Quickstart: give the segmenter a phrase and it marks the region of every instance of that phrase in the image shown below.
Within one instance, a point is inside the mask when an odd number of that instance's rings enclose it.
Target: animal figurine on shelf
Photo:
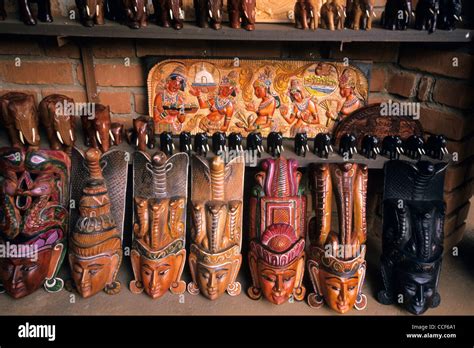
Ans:
[[[399,136],[387,136],[383,139],[382,144],[382,149],[381,154],[384,156],[388,156],[390,160],[399,159],[401,154],[404,153],[403,144],[403,142]]]
[[[416,160],[420,160],[422,156],[426,154],[424,147],[424,141],[422,137],[415,135],[411,135],[404,143],[404,153],[409,157]]]
[[[357,143],[357,139],[355,135],[351,133],[347,133],[349,134],[344,134],[340,139],[338,152],[340,156],[351,159],[356,152],[357,154],[357,149],[356,145]]]
[[[426,30],[430,33],[432,33],[436,30],[437,24],[437,19],[439,12],[439,0],[419,0],[416,7],[415,28],[419,30]]]
[[[387,0],[385,8],[382,14],[381,21],[382,26],[386,29],[393,30],[407,30],[411,22],[411,18],[414,14],[412,6],[412,0]]]
[[[26,150],[16,147],[0,148],[0,246],[6,250],[17,250],[19,254],[4,257],[0,257],[0,283],[9,295],[16,299],[24,297],[34,292],[42,286],[49,292],[59,292],[63,287],[64,281],[57,276],[66,252],[68,228],[69,182],[71,170],[71,161],[67,154],[61,151],[49,150]]]
[[[383,288],[378,294],[378,301],[383,304],[388,305],[397,303],[413,314],[420,315],[429,309],[439,306],[441,300],[438,288],[440,278],[443,250],[445,211],[445,203],[443,199],[444,182],[447,163],[433,163],[429,161],[420,161],[416,163],[411,163],[404,161],[390,161],[385,164],[385,175],[383,205],[383,221],[381,267],[383,283]]]
[[[91,27],[95,25],[101,25],[105,24],[105,0],[76,0],[76,6],[78,10],[80,19],[83,25],[87,27]],[[115,1],[121,1],[117,0]]]
[[[252,132],[247,136],[247,140],[246,147],[248,151],[251,151],[256,152],[258,157],[261,157],[261,155],[264,151],[262,134],[259,132]]]
[[[443,135],[432,135],[427,139],[425,147],[426,153],[426,154],[431,157],[435,159],[443,160],[444,156],[448,154],[449,153],[447,147],[447,141]]]
[[[446,30],[454,30],[456,26],[456,21],[462,21],[462,0],[439,0],[439,11],[437,23],[439,29]]]
[[[364,30],[370,30],[372,27],[372,18],[375,17],[374,6],[375,0],[347,0],[347,16],[345,26],[350,29],[357,30],[361,29]]]
[[[208,143],[208,137],[206,133],[198,133],[195,135],[194,142],[194,148],[197,154],[201,156],[206,156],[210,149]]]
[[[138,29],[142,27],[147,27],[147,20],[148,12],[146,4],[148,2],[145,0],[121,0],[123,8],[124,14],[125,22],[130,28],[134,29]]]
[[[206,28],[210,27],[216,30],[220,30],[222,26],[223,14],[223,0],[194,0],[194,6],[196,15],[196,19],[197,25],[202,28]]]
[[[345,5],[345,0],[329,0],[321,6],[321,24],[322,28],[332,30],[343,30],[344,26],[346,14]]]
[[[174,155],[173,154],[173,152],[175,148],[175,146],[173,142],[173,137],[172,132],[162,132],[160,135],[160,150],[168,156]]]
[[[153,5],[155,13],[157,24],[166,28],[172,27],[177,30],[182,29],[184,25],[184,17],[183,0],[153,0]]]
[[[226,137],[225,133],[221,132],[215,132],[212,136],[212,151],[215,155],[219,155],[224,153],[227,149],[226,142]]]
[[[5,9],[4,0],[0,0],[0,20],[5,20],[7,18],[7,14]]]
[[[250,235],[250,248],[248,257],[252,280],[252,284],[247,291],[250,298],[257,300],[263,296],[272,303],[277,305],[285,303],[292,297],[298,301],[304,300],[306,290],[302,282],[305,268],[306,207],[306,198],[300,186],[302,175],[298,170],[298,161],[281,157],[274,159],[267,159],[262,162],[262,171],[255,176],[256,183],[250,199]]]
[[[378,146],[379,142],[377,138],[378,137],[372,136],[374,135],[366,134],[362,140],[361,147],[361,154],[365,156],[366,158],[371,159],[376,159],[377,155],[381,152]]]
[[[331,143],[332,141],[331,135],[328,133],[318,133],[314,139],[314,144],[313,153],[317,154],[320,158],[326,158],[326,160],[329,156],[329,153],[333,152],[333,148]]]
[[[232,28],[236,29],[243,28],[246,30],[251,31],[255,30],[256,14],[256,0],[228,0],[228,9],[230,24]]]
[[[268,134],[267,141],[267,152],[273,157],[279,157],[284,150],[283,143],[283,136],[281,132],[271,132]]]
[[[39,105],[39,118],[43,128],[46,132],[51,149],[64,151],[70,155],[76,139],[74,132],[75,132],[75,114],[70,110],[74,110],[74,100],[66,96],[58,94],[53,94],[44,98]]]
[[[307,133],[296,133],[294,143],[295,153],[299,156],[305,157],[306,156],[306,152],[310,150],[309,149]]]
[[[144,152],[136,152],[133,161],[134,181],[133,185],[134,193],[134,214],[133,237],[131,257],[134,278],[130,283],[130,290],[136,294],[144,292],[153,299],[159,298],[169,291],[175,294],[183,294],[186,289],[186,284],[181,278],[186,259],[185,241],[186,235],[186,205],[189,156],[185,153],[178,153],[168,158],[163,152],[157,152],[151,156]]]
[[[180,152],[184,152],[189,154],[191,153],[193,148],[192,143],[191,133],[183,131],[183,132],[180,133],[179,140]]]
[[[233,133],[229,134],[229,150],[233,151],[242,152],[244,152],[242,142],[243,144],[243,138],[241,133],[231,132]]]
[[[118,145],[111,128],[112,125],[110,113],[110,107],[99,104],[94,104],[94,117],[90,117],[86,115],[81,115],[81,120],[84,136],[85,146],[92,147],[99,149],[104,153],[108,151],[112,145]]]
[[[18,1],[20,12],[20,17],[23,22],[27,25],[36,25],[38,20],[42,22],[46,22],[49,23],[53,22],[53,18],[51,12],[51,7],[50,0],[20,0]],[[34,17],[33,12],[31,8],[31,3],[36,2],[38,6],[37,19]]]
[[[308,29],[312,18],[311,15],[312,11],[309,7],[310,5],[308,1],[306,0],[297,0],[294,7],[295,27],[298,29]]]
[[[153,149],[156,145],[155,140],[154,127],[154,123],[152,118],[148,116],[140,116],[133,120],[133,128],[129,129],[126,134],[127,138],[129,144],[136,147],[137,150],[145,152],[147,148]]]
[[[17,92],[10,92],[0,97],[0,122],[6,130],[10,139],[11,145],[14,147],[39,147],[40,143],[39,123],[38,112],[36,106],[34,95]]]
[[[243,157],[239,156],[225,164],[222,158],[217,155],[210,160],[194,155],[191,162],[191,175],[192,179],[191,192],[192,219],[191,242],[189,260],[192,282],[188,284],[188,292],[194,295],[201,294],[211,300],[216,300],[226,292],[231,296],[238,296],[241,291],[241,284],[236,280],[242,262],[241,247],[242,240],[243,188],[245,165]]]
[[[308,295],[308,304],[314,308],[319,308],[325,303],[332,309],[342,314],[346,313],[352,308],[359,310],[365,309],[367,302],[367,298],[362,292],[366,270],[365,256],[366,252],[366,204],[368,169],[366,165],[347,163],[319,164],[312,166],[310,176],[312,185],[315,216],[309,223],[309,235],[310,245],[307,265],[314,292]],[[333,197],[335,198],[339,219],[339,232],[331,230],[331,210]]]

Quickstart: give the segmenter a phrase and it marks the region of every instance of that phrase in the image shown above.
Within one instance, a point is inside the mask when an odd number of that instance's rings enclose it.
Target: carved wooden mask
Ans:
[[[297,171],[298,164],[296,160],[281,157],[277,159],[266,159],[262,164],[263,171],[256,175],[257,184],[253,191],[253,196],[250,201],[250,241],[249,261],[253,284],[248,290],[248,295],[253,299],[259,299],[263,294],[266,299],[275,304],[285,303],[291,296],[300,301],[304,298],[305,288],[302,283],[304,273],[305,255],[306,218],[305,214],[306,198],[299,189],[301,173]]]
[[[214,300],[220,297],[225,291],[232,296],[240,295],[241,285],[236,280],[241,264],[242,219],[243,187],[245,165],[243,157],[236,157],[226,165],[220,157],[214,157],[210,163],[205,159],[197,156],[193,156],[191,165],[192,175],[191,201],[192,207],[192,241],[189,259],[189,264],[193,281],[188,284],[188,291],[192,294],[201,293],[210,300]]]
[[[154,299],[163,296],[168,290],[176,294],[182,294],[186,288],[185,282],[181,279],[186,257],[185,242],[186,220],[186,198],[189,156],[184,153],[175,154],[169,158],[162,152],[156,152],[151,158],[146,152],[136,152],[134,158],[134,194],[135,220],[133,232],[133,246],[131,256],[132,265],[135,279],[130,282],[130,288],[132,292],[139,293],[143,291]]]
[[[33,292],[43,285],[48,292],[59,292],[63,287],[64,281],[56,276],[63,260],[66,250],[65,240],[67,233],[69,190],[69,177],[71,165],[69,157],[61,151],[43,150],[31,150],[26,153],[19,148],[1,148],[0,153],[0,175],[2,184],[0,188],[0,243],[7,254],[5,258],[0,258],[0,279],[6,292],[15,298],[25,297]]]
[[[340,164],[321,164],[313,166],[311,174],[315,215],[310,224],[310,246],[309,259],[307,265],[314,289],[314,293],[309,294],[308,302],[311,307],[320,308],[325,301],[334,310],[340,313],[346,313],[353,307],[360,310],[365,308],[367,300],[362,291],[366,268],[365,255],[366,227],[366,215],[367,167],[363,165],[350,163]],[[339,232],[331,231],[331,209],[333,196],[335,198],[339,217]]]

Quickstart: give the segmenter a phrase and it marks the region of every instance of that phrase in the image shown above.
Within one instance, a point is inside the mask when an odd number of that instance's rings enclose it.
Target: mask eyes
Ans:
[[[167,270],[160,271],[159,274],[161,276],[162,276],[166,275],[169,271],[169,269],[165,269]]]
[[[42,163],[46,161],[46,159],[38,155],[33,155],[35,156],[32,156],[30,161],[34,164],[38,164]]]

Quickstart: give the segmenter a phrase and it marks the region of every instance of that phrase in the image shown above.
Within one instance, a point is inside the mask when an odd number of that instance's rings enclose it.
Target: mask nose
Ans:
[[[15,285],[23,282],[22,277],[23,279],[23,276],[21,270],[21,266],[16,266],[14,269],[12,280],[12,284]]]
[[[211,274],[208,280],[208,288],[214,289],[216,286],[216,278],[214,274]]]
[[[424,297],[423,285],[421,285],[417,287],[416,295],[415,296],[415,300],[417,305],[422,306],[424,303],[425,302]]]
[[[282,294],[281,293],[283,290],[283,279],[281,277],[277,277],[274,287],[273,286],[273,291],[278,294]]]

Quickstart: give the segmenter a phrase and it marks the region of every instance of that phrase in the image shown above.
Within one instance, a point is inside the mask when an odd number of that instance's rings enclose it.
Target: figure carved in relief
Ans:
[[[287,302],[292,295],[298,301],[304,300],[305,288],[302,284],[305,266],[306,206],[306,199],[300,187],[301,173],[297,170],[298,164],[296,160],[280,157],[276,159],[265,160],[262,164],[263,171],[256,175],[257,184],[253,190],[250,202],[250,240],[249,263],[252,279],[252,285],[247,292],[251,298],[257,300],[263,295],[267,300],[275,304],[281,304]]]
[[[200,109],[209,109],[210,113],[200,120],[199,126],[202,130],[211,134],[218,131],[227,132],[228,129],[235,110],[233,99],[237,94],[237,89],[235,80],[236,76],[236,72],[230,72],[227,76],[223,77],[219,85],[218,91],[217,95],[210,97],[206,100],[203,100],[199,89],[191,89],[190,94],[197,97]]]
[[[225,292],[232,296],[240,295],[242,285],[236,280],[241,264],[242,220],[244,161],[242,157],[237,157],[225,165],[221,157],[214,157],[209,164],[206,159],[193,155],[191,168],[193,184],[191,190],[192,218],[193,223],[191,235],[192,241],[190,251],[189,262],[192,278],[192,282],[188,284],[188,291],[192,294],[201,293],[210,300],[214,300],[220,297]]]

